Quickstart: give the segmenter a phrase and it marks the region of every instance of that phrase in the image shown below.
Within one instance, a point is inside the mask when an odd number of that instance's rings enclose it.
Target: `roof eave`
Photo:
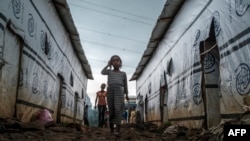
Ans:
[[[79,34],[75,25],[71,14],[70,11],[69,7],[66,1],[67,0],[53,0],[55,7],[63,24],[65,28],[69,34],[72,44],[77,56],[79,59],[81,63],[81,65],[87,77],[87,78],[92,80],[94,79],[92,73],[91,68],[89,64],[83,49],[81,44]]]
[[[143,54],[139,63],[136,69],[136,70],[129,81],[137,80],[140,76],[142,74],[143,70],[147,65],[152,56],[156,49],[159,43],[163,38],[166,32],[174,19],[174,18],[182,6],[185,1],[186,0],[167,0],[165,4],[161,14],[160,15],[153,30],[151,34],[151,36],[146,49]],[[147,56],[147,58],[144,57]]]

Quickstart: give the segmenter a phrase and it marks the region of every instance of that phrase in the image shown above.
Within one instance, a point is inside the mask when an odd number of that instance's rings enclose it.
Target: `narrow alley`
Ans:
[[[104,0],[0,0],[0,141],[154,141],[226,141],[230,140],[243,141],[249,141],[250,135],[250,0]],[[111,133],[108,125],[115,128],[117,132]]]

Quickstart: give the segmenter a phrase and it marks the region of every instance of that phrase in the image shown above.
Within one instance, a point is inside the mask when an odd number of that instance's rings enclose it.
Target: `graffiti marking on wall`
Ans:
[[[232,10],[233,12],[232,7],[232,0],[229,0],[228,6],[229,10],[229,20],[231,24],[232,22],[232,16],[233,18],[232,14]]]
[[[238,16],[242,16],[246,13],[250,6],[250,2],[249,4],[250,1],[248,0],[235,0],[235,9],[236,13]]]
[[[196,105],[199,105],[202,101],[202,97],[200,91],[200,87],[201,87],[199,83],[197,83],[193,85],[193,100]]]
[[[220,15],[218,11],[215,11],[212,16],[212,17],[214,20],[214,24],[215,36],[218,36],[219,35],[221,30],[220,21]]]
[[[20,18],[21,8],[21,1],[19,0],[12,0],[12,6],[14,15],[18,20]]]
[[[38,85],[39,87],[38,80],[38,74],[37,73],[33,73],[33,77],[32,86],[32,90],[33,94],[37,94],[38,92]]]
[[[250,91],[250,84],[249,86],[250,80],[250,69],[248,65],[244,63],[241,63],[237,68],[235,71],[236,75],[236,88],[239,94],[241,95],[245,95],[249,93]]]
[[[233,77],[232,79],[232,75],[229,71],[230,74],[228,78],[229,79],[226,79],[228,86],[228,88],[231,93],[232,95],[233,93],[233,89],[232,91],[233,86],[232,88],[232,83]]]
[[[34,37],[34,28],[35,30],[34,18],[32,14],[29,14],[28,23],[27,27],[28,25],[28,30],[30,37]]]
[[[214,67],[215,63],[215,58],[213,54],[209,53],[208,52],[205,56],[204,60],[204,64],[205,74],[211,73],[215,71]]]
[[[41,30],[40,41],[40,46],[43,51],[45,50],[46,34],[43,30]]]
[[[43,93],[45,97],[45,99],[49,98],[48,91],[48,83],[45,79],[44,84],[44,86]]]

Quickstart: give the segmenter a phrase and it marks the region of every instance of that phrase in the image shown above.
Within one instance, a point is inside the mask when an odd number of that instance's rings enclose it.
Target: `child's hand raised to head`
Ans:
[[[126,95],[126,100],[129,101],[129,98],[127,94]]]
[[[111,60],[109,60],[107,66],[110,67],[111,67],[112,63],[111,65]]]

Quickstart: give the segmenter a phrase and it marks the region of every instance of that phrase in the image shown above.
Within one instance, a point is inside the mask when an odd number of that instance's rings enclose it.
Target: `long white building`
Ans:
[[[65,0],[0,0],[0,88],[0,118],[11,118],[15,117],[24,122],[29,122],[33,114],[42,109],[48,109],[52,114],[54,120],[58,122],[80,122],[83,120],[84,100],[86,93],[88,79],[93,79],[90,65],[89,65],[81,45],[79,35],[72,19],[68,5]]]
[[[154,28],[146,49],[130,81],[136,81],[137,100],[139,101],[138,108],[144,121],[148,121],[160,124],[167,121],[189,127],[203,127],[207,128],[219,124],[222,120],[226,120],[236,118],[245,112],[243,108],[248,101],[250,92],[250,0],[167,0],[164,8]]]

